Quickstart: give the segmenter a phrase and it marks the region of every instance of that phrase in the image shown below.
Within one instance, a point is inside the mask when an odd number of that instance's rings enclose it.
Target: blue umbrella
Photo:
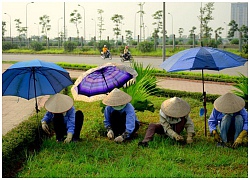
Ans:
[[[54,63],[41,61],[41,60],[36,59],[31,61],[19,62],[8,68],[2,75],[2,96],[16,96],[24,98],[28,100],[39,96],[46,95],[51,95],[55,94],[59,92],[64,88],[72,84],[73,84],[68,72],[64,69]],[[36,100],[36,111],[39,112],[36,98]]]
[[[239,56],[232,53],[214,48],[208,47],[195,47],[197,48],[193,48],[182,51],[170,57],[163,62],[160,66],[168,72],[172,72],[190,70],[202,70],[203,95],[204,112],[205,120],[205,137],[206,135],[206,93],[204,90],[204,78],[203,71],[204,69],[209,70],[219,70],[241,66],[243,66],[247,61],[247,59],[245,59]]]

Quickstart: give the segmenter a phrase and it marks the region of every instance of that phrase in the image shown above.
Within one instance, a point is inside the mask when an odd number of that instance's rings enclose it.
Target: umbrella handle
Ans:
[[[207,136],[207,132],[206,121],[206,116],[207,112],[206,105],[206,93],[204,90],[203,95],[203,99],[204,113],[204,126],[205,124],[204,130],[205,136]]]
[[[40,110],[38,108],[37,97],[35,97],[35,102],[36,100],[35,106],[36,112],[37,114]]]

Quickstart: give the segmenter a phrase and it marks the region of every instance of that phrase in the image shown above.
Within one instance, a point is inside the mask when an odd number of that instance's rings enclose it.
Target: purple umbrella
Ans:
[[[71,90],[73,96],[75,100],[85,100],[80,98],[82,97],[77,97],[77,95],[81,96],[82,95],[88,97],[96,96],[99,99],[103,98],[103,96],[107,93],[111,91],[115,88],[119,88],[123,86],[128,81],[133,78],[133,75],[125,71],[118,68],[114,65],[109,64],[111,65],[105,65],[95,68],[90,69],[79,76],[75,82],[75,83]]]

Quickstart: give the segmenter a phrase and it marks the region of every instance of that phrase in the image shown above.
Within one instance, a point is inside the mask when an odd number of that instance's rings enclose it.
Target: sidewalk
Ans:
[[[35,99],[28,100],[21,98],[13,96],[2,96],[2,135],[4,135],[13,128],[15,127],[24,120],[26,120],[30,116],[35,113]],[[185,91],[192,92],[202,92],[202,82],[200,81],[179,80],[167,78],[160,77],[157,85],[162,88],[168,89]],[[231,90],[236,89],[230,85],[226,84],[217,83],[205,82],[205,91],[209,94],[217,94],[221,95],[231,91]],[[45,103],[49,96],[47,95],[38,97],[38,104],[39,108],[44,106],[44,102]],[[83,71],[67,70],[72,78],[77,78]],[[11,65],[9,64],[2,64],[2,73]]]

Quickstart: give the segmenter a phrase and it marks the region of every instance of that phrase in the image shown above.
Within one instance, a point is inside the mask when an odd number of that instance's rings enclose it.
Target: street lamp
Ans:
[[[136,17],[137,11],[135,14],[134,29],[134,40],[136,40]]]
[[[227,37],[227,25],[225,21],[224,23],[226,26],[226,39]]]
[[[149,30],[148,26],[145,25],[145,26],[147,29],[147,37],[149,37]]]
[[[33,2],[29,2],[31,3],[27,3],[26,6],[26,40],[28,37],[28,33],[27,20],[27,6],[32,3],[35,3]]]
[[[85,25],[85,8],[79,4],[78,5],[78,6],[82,7],[84,11],[84,39],[86,39]]]
[[[92,18],[91,20],[95,21],[95,39],[96,37],[96,21]]]
[[[58,38],[60,36],[59,31],[59,21],[64,18],[60,17],[58,20]]]
[[[173,18],[172,14],[168,13],[170,16],[171,14],[172,20],[172,36],[173,34]]]
[[[11,37],[11,16],[9,14],[5,13],[3,13],[9,16],[10,20],[10,39]]]
[[[35,23],[33,23],[37,25],[38,29],[38,37],[40,37],[39,32],[39,24]]]

